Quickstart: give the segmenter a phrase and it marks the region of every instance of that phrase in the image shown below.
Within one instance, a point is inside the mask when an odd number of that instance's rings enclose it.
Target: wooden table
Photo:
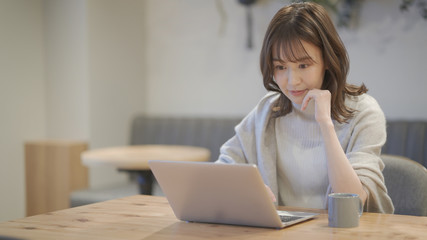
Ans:
[[[279,207],[284,210],[301,210],[321,213],[315,219],[286,228],[278,230],[274,229],[239,226],[183,222],[176,219],[167,201],[164,197],[138,195],[59,211],[58,211],[7,222],[0,223],[0,235],[11,236],[26,239],[54,240],[73,239],[85,240],[132,239],[183,239],[187,240],[198,239],[267,239],[296,239],[301,240],[310,239],[374,239],[378,240],[385,239],[427,239],[427,217],[368,213],[364,213],[361,218],[359,227],[353,228],[334,228],[328,227],[327,211],[323,210],[306,209],[286,207]]]
[[[141,194],[151,194],[152,180],[153,176],[148,165],[148,160],[191,161],[208,161],[210,157],[210,152],[208,149],[200,147],[175,145],[134,145],[132,146],[128,146],[105,148],[97,149],[86,151],[81,154],[83,164],[87,166],[95,166],[99,165],[110,166],[118,168],[119,170],[137,174]]]

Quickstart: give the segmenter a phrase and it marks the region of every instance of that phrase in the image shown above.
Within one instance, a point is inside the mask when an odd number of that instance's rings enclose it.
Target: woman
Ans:
[[[221,153],[217,162],[228,163],[253,163],[257,165],[264,180],[274,199],[278,196],[279,204],[315,208],[327,208],[327,195],[332,192],[357,193],[364,204],[364,210],[373,212],[394,213],[393,205],[387,193],[382,172],[384,165],[379,155],[386,138],[384,114],[375,100],[367,94],[367,87],[348,84],[346,80],[349,67],[349,62],[346,50],[332,22],[324,8],[314,3],[295,3],[280,9],[272,19],[265,35],[260,57],[260,63],[265,87],[269,92],[236,128],[236,134],[221,147]]]

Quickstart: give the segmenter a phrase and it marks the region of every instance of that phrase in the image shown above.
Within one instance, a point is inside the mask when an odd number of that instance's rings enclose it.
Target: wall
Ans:
[[[388,119],[412,119],[427,120],[426,101],[427,79],[425,70],[427,51],[427,20],[423,19],[416,8],[410,8],[408,12],[401,12],[399,8],[400,0],[387,1],[383,0],[363,1],[363,7],[360,13],[359,28],[350,30],[341,30],[341,35],[348,49],[351,61],[351,67],[349,80],[356,83],[364,82],[370,90],[370,94],[378,100]]]
[[[88,141],[90,148],[96,148],[129,144],[129,128],[131,119],[135,112],[142,112],[144,108],[144,55],[143,22],[144,12],[143,1],[87,0],[68,1],[64,0],[44,0],[45,49],[46,53],[47,107],[47,137],[54,139],[75,139]],[[128,176],[124,173],[118,173],[116,169],[111,167],[91,167],[89,177],[90,187],[97,187],[126,181]]]
[[[41,1],[35,0],[30,1],[24,0],[1,0],[0,6],[0,125],[0,221],[21,217],[25,215],[25,183],[23,141],[31,139],[44,138],[46,130],[45,83],[44,76],[42,11]]]
[[[152,0],[147,2],[147,74],[148,112],[152,114],[197,115],[229,115],[240,116],[245,114],[258,102],[259,98],[265,94],[262,84],[258,61],[259,51],[264,32],[268,23],[278,6],[277,2],[263,3],[253,8],[254,28],[254,49],[246,49],[246,10],[235,1],[211,1],[183,0],[178,1]],[[223,7],[218,9],[218,2]],[[221,15],[221,8],[226,13]]]
[[[87,141],[91,148],[125,145],[129,143],[129,127],[132,116],[137,112],[142,112],[145,106],[144,81],[145,77],[143,24],[144,12],[143,1],[87,0],[68,1],[64,0],[44,0],[45,49],[46,53],[47,107],[47,137],[54,139],[75,139]],[[89,177],[90,187],[97,187],[127,181],[127,175],[111,167],[91,167]]]
[[[44,19],[43,23],[45,42],[44,42],[46,78],[47,133],[47,137],[55,139],[70,139],[85,140],[89,139],[89,89],[88,66],[88,47],[86,1],[84,0],[63,1],[53,0],[43,0],[43,13]]]
[[[258,59],[264,33],[269,22],[276,11],[289,1],[261,1],[253,7],[254,31],[254,47],[251,51],[245,48],[246,31],[244,7],[238,5],[237,1],[209,1],[185,0],[176,1],[152,0],[147,2],[147,56],[148,106],[147,111],[151,114],[232,115],[244,115],[253,107],[265,92],[261,83]],[[338,29],[348,49],[351,64],[349,78],[349,82],[358,83],[364,82],[370,90],[370,94],[378,100],[389,119],[427,119],[427,113],[424,109],[427,86],[424,68],[427,51],[427,21],[422,18],[415,8],[403,13],[399,11],[400,0],[376,0],[363,2],[359,15],[358,28]],[[217,7],[216,2],[222,3],[226,17],[222,19]]]
[[[125,0],[118,1],[114,0],[89,0],[88,5],[88,41],[89,47],[88,52],[90,88],[90,98],[88,103],[90,108],[90,147],[95,148],[125,145],[129,144],[130,138],[130,126],[132,118],[136,113],[144,112],[146,105],[146,96],[145,37],[144,19],[145,15],[145,1]],[[96,187],[125,181],[128,177],[124,172],[119,173],[113,168],[106,168],[95,167],[90,169],[90,185]]]

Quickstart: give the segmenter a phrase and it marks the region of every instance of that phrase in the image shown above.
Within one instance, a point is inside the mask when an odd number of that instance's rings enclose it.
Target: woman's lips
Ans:
[[[294,96],[299,96],[303,95],[306,91],[307,90],[289,90],[289,93]]]

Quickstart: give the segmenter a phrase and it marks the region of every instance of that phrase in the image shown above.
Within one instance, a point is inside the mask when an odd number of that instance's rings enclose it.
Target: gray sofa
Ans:
[[[218,157],[219,153],[219,149],[222,144],[234,135],[234,127],[241,121],[242,117],[156,117],[144,115],[137,115],[132,122],[130,145],[149,144],[173,144],[199,146],[207,148],[211,151],[211,161],[215,161]],[[383,149],[383,153],[405,156],[418,162],[427,167],[427,121],[388,121],[387,126],[388,139]],[[77,206],[107,200],[130,195],[138,194],[138,187],[134,179],[130,178],[129,184],[102,189],[90,189],[73,192],[70,197],[71,202],[71,206]]]

